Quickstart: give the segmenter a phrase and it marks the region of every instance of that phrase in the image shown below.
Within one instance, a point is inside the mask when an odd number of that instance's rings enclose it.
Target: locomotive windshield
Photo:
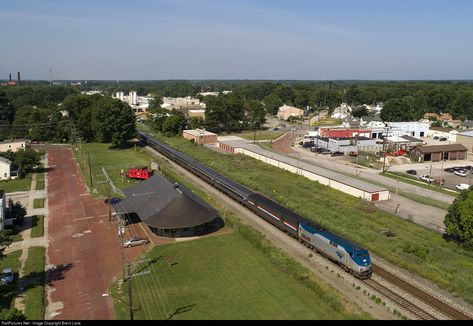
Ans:
[[[368,251],[364,250],[365,251],[359,251],[354,253],[353,258],[356,262],[358,264],[364,266],[369,266],[371,263],[371,259],[369,255]]]

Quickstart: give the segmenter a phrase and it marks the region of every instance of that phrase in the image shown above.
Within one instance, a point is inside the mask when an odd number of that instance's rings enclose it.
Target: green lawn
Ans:
[[[34,199],[33,208],[35,209],[44,208],[45,198],[36,198]]]
[[[263,131],[261,130],[256,132],[256,139],[257,141],[264,140],[275,140],[286,134],[283,132]],[[247,140],[254,140],[255,138],[255,132],[247,131],[240,133],[233,133],[229,135],[240,137]]]
[[[21,179],[5,181],[0,181],[0,189],[5,191],[7,193],[18,192],[29,191],[31,186],[32,175],[28,174],[25,178]]]
[[[44,236],[44,216],[33,216],[31,233],[31,238],[36,238]]]
[[[445,240],[438,234],[405,220],[375,209],[370,204],[302,177],[281,170],[245,156],[226,156],[194,145],[180,138],[162,138],[176,148],[188,153],[200,161],[256,191],[263,193],[305,217],[323,224],[330,229],[366,247],[372,252],[393,263],[434,281],[440,286],[454,292],[473,304],[473,253]],[[386,230],[396,233],[397,237],[386,237]],[[444,263],[447,256],[449,263]]]
[[[32,283],[28,285],[25,297],[25,309],[24,313],[28,320],[44,320],[45,312],[45,247],[32,247],[28,249],[28,258],[24,267],[24,276],[32,279]]]
[[[237,233],[195,241],[156,247],[147,256],[151,261],[151,265],[146,262],[136,267],[135,272],[150,271],[150,273],[132,278],[134,307],[137,308],[134,315],[135,319],[147,320],[156,319],[168,319],[174,313],[173,319],[195,320],[268,319],[359,319],[367,316],[346,313],[339,295],[332,294],[309,280],[308,276],[299,272],[301,268],[297,263],[289,265],[292,270],[285,270],[284,257],[273,257],[266,255]],[[115,282],[112,290],[113,296],[127,303],[127,287]],[[118,319],[129,319],[128,307],[116,299],[115,306]],[[164,257],[172,257],[173,264],[170,268]],[[296,276],[290,273],[301,273]]]
[[[36,179],[36,186],[35,190],[44,190],[45,188],[45,174],[43,173],[38,173]]]
[[[14,304],[15,295],[16,289],[16,282],[12,283],[14,284],[8,285],[0,285],[0,309],[4,308],[7,309],[13,308]],[[19,258],[23,252],[20,250],[11,253],[7,255],[0,260],[0,272],[5,268],[12,268],[16,274],[16,278],[18,277],[18,273],[20,268],[20,263]]]
[[[92,143],[90,144],[82,144],[82,152],[76,153],[75,151],[76,158],[80,164],[86,183],[90,188],[90,175],[87,169],[88,163],[88,154],[90,158],[90,164],[92,171],[93,193],[108,197],[108,190],[107,185],[102,183],[105,179],[102,172],[102,167],[104,167],[116,186],[121,189],[124,189],[136,185],[139,181],[128,180],[120,175],[122,169],[125,171],[132,167],[142,167],[146,166],[150,169],[152,163],[155,159],[138,147],[136,149],[132,143],[128,149],[110,150],[110,144],[102,144]]]

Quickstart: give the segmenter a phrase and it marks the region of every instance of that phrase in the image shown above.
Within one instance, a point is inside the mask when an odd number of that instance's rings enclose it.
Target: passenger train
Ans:
[[[229,179],[212,169],[167,145],[162,143],[142,132],[138,132],[139,139],[149,146],[221,191],[236,201],[245,206],[262,218],[318,253],[340,265],[348,272],[361,279],[367,279],[371,277],[372,271],[371,259],[368,250],[364,249],[350,241],[341,237],[319,225],[304,218],[270,199],[243,186]]]

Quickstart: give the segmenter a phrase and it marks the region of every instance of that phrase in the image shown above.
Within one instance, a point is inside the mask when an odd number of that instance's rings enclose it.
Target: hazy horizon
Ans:
[[[7,79],[10,72],[14,80],[19,70],[23,80],[49,80],[49,66],[52,66],[53,80],[128,81],[191,80],[291,80],[314,81],[334,80],[363,81],[467,81],[473,79],[473,45],[471,41],[473,2],[468,0],[398,0],[386,1],[364,0],[354,1],[270,0],[143,0],[139,1],[111,0],[96,1],[88,0],[22,0],[12,1],[0,0],[0,15],[3,27],[0,31],[3,48],[0,64],[0,79]]]

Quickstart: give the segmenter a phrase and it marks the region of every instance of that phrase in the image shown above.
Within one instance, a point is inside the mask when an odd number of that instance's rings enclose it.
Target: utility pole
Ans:
[[[127,277],[128,287],[129,305],[130,313],[130,320],[134,321],[134,317],[133,312],[134,314],[134,309],[132,301],[132,296],[131,279],[132,281],[131,272],[131,265],[132,264],[128,263],[128,273]]]
[[[90,179],[91,188],[93,188],[93,184],[92,173],[90,161],[90,156],[89,152],[87,152],[88,162],[89,175]]]
[[[386,162],[386,142],[388,135],[388,128],[386,128],[386,135],[383,140],[383,154],[384,158],[383,167],[383,174],[387,171],[385,170]]]
[[[52,84],[52,66],[49,66],[50,78],[50,87]]]

